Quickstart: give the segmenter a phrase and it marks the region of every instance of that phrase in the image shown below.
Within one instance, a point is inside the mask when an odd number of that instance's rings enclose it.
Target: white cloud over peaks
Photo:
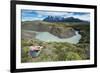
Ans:
[[[51,11],[53,12],[49,11],[36,11],[37,14],[45,16],[64,16],[70,14],[67,12],[57,12]]]

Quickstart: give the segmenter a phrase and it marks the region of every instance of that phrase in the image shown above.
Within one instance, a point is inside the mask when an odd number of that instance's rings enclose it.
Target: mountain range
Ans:
[[[87,21],[76,18],[72,17],[63,18],[65,17],[55,16],[47,16],[47,17],[43,19],[43,21],[50,22],[89,22]]]

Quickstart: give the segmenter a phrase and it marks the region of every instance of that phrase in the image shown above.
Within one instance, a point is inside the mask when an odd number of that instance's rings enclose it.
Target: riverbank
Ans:
[[[74,44],[77,44],[81,38],[81,35],[77,32],[79,31],[75,31],[75,35],[68,38],[60,38],[56,36],[51,34],[48,32],[41,32],[37,33],[36,38],[37,39],[41,41],[48,42],[66,42]]]

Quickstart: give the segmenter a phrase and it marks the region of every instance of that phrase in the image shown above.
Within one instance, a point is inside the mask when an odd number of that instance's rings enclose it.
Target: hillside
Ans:
[[[31,62],[43,62],[60,61],[64,61],[81,60],[89,60],[90,58],[90,27],[89,23],[77,22],[54,22],[38,21],[24,21],[26,22],[22,22],[21,29],[22,27],[21,36],[22,34],[21,45],[21,53],[22,51],[21,56],[21,61],[22,63]],[[49,32],[54,35],[60,37],[58,38],[62,38],[62,39],[67,37],[68,38],[73,36],[74,34],[75,36],[75,30],[79,30],[82,37],[78,43],[76,44],[72,44],[67,42],[61,43],[63,42],[44,42],[39,40],[35,38],[37,32]],[[34,58],[32,58],[28,55],[29,49],[29,48],[31,44],[42,46],[44,47],[42,48],[41,52],[38,57]]]
[[[22,26],[21,26],[23,30],[30,30],[40,32],[48,32],[60,38],[66,38],[71,37],[75,35],[75,31],[72,27],[68,27],[64,24],[53,23],[40,21],[29,21],[25,22],[22,22]]]

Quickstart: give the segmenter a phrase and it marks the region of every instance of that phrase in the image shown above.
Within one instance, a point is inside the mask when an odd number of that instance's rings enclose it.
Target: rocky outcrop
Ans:
[[[70,27],[65,29],[62,27],[52,27],[49,32],[54,35],[60,38],[67,38],[71,37],[75,35],[75,30],[74,29]]]

